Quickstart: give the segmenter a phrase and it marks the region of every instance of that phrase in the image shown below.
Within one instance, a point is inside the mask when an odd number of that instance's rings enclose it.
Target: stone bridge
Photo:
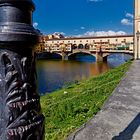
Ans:
[[[134,41],[134,36],[132,35],[125,35],[121,36],[111,36],[93,37],[88,37],[74,38],[48,39],[50,40],[44,38],[44,42],[45,46],[40,53],[47,53],[45,52],[51,53],[55,53],[61,56],[62,58],[62,59],[66,60],[71,56],[75,54],[82,53],[91,55],[95,57],[96,59],[96,61],[100,61],[107,60],[107,56],[114,53],[122,53],[129,54],[133,55]]]
[[[91,55],[96,58],[96,61],[106,61],[108,56],[114,53],[123,53],[133,55],[133,50],[131,50],[128,48],[126,48],[122,50],[111,48],[107,49],[109,48],[103,48],[105,47],[101,48],[103,47],[91,49],[92,48],[78,48],[66,47],[64,48],[60,47],[56,49],[58,50],[51,50],[49,47],[44,51],[40,53],[55,53],[61,56],[63,60],[68,60],[70,56],[75,55],[81,53]]]

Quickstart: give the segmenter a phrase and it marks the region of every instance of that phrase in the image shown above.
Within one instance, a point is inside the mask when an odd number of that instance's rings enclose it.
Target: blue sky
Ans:
[[[65,34],[65,36],[87,36],[98,35],[103,34],[101,35],[112,34],[132,34],[133,32],[133,26],[134,0],[33,0],[36,6],[36,10],[33,15],[33,22],[35,27],[39,29],[45,34],[51,34],[55,32],[61,32]]]

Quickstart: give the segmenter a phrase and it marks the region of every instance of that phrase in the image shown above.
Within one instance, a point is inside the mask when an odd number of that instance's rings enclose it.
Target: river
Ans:
[[[98,62],[100,63],[95,62],[95,58],[93,57],[84,55],[82,56],[77,57],[76,60],[70,60],[66,61],[58,60],[49,60],[45,59],[37,60],[37,64],[38,86],[38,90],[40,95],[46,94],[61,88],[75,82],[80,80],[85,79],[91,76],[95,76],[107,71],[111,70],[110,69],[115,67],[127,61],[127,60],[133,58],[129,55],[123,54],[115,54],[109,56],[107,62]]]

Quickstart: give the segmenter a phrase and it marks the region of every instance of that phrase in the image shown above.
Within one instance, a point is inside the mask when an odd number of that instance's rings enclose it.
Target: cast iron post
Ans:
[[[32,0],[0,0],[0,140],[44,140],[44,117],[41,112],[39,96],[36,91],[36,78],[35,61],[34,48],[38,42],[38,35],[36,31],[32,25],[32,13],[34,9],[34,5]]]

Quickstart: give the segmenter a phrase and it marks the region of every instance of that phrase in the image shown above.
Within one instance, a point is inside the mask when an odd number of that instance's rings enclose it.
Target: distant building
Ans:
[[[47,35],[48,39],[56,39],[65,38],[64,35],[60,34],[62,33],[54,32],[56,33]]]
[[[39,40],[39,44],[36,46],[35,51],[35,52],[40,53],[38,52],[43,52],[45,49],[45,36],[40,34]],[[46,39],[46,41],[47,41],[47,40]]]
[[[58,37],[58,39],[63,38],[65,38],[64,35],[60,34],[62,33],[55,32],[53,35],[53,37],[57,39]]]

